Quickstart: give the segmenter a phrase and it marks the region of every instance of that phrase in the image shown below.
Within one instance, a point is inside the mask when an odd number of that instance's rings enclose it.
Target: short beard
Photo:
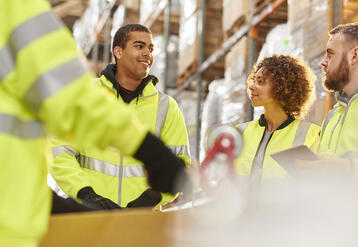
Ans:
[[[323,81],[323,86],[329,91],[339,91],[341,90],[348,84],[349,80],[349,68],[348,63],[345,58],[347,56],[343,55],[339,64],[339,65],[336,70],[328,73],[326,73],[326,76]]]

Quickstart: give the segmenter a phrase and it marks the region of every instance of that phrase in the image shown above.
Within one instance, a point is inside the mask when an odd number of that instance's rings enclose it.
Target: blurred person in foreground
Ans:
[[[317,141],[320,130],[319,126],[302,119],[306,113],[314,97],[315,85],[315,77],[309,68],[300,59],[284,55],[274,55],[265,58],[256,64],[249,75],[247,82],[247,92],[254,107],[264,106],[264,113],[258,119],[238,125],[237,128],[243,132],[243,149],[240,155],[235,161],[235,166],[237,174],[242,176],[249,177],[251,188],[257,187],[263,179],[285,178],[287,174],[284,168],[279,165],[270,155],[282,150],[303,144],[312,147]]]
[[[178,158],[156,137],[149,132],[148,128],[142,125],[132,110],[124,104],[103,95],[93,84],[94,75],[84,68],[81,62],[81,56],[70,33],[58,20],[51,11],[48,1],[38,0],[0,0],[0,41],[0,164],[1,168],[0,179],[0,246],[23,247],[36,247],[47,228],[51,202],[51,193],[47,183],[47,168],[50,150],[47,144],[46,132],[65,139],[75,145],[84,145],[104,150],[110,148],[118,150],[127,155],[132,155],[144,163],[150,186],[156,191],[176,193],[175,182],[184,171],[185,167],[184,161]]]
[[[323,85],[328,91],[335,92],[337,102],[328,114],[322,125],[322,129],[318,149],[320,155],[320,159],[316,161],[296,161],[296,166],[303,171],[312,171],[345,175],[352,174],[357,172],[356,166],[358,163],[358,133],[355,128],[358,126],[358,23],[350,23],[343,25],[338,25],[329,32],[329,38],[326,48],[326,55],[321,63],[322,69],[325,74]]]
[[[113,40],[112,48],[115,64],[109,64],[101,73],[101,77],[97,79],[99,90],[103,90],[105,94],[129,105],[137,114],[139,120],[164,142],[169,149],[189,165],[190,161],[188,142],[188,136],[182,114],[175,100],[171,97],[159,91],[155,87],[159,80],[153,75],[149,75],[149,71],[154,61],[153,54],[154,47],[151,31],[145,26],[138,24],[128,24],[118,29]],[[54,160],[51,173],[57,183],[64,193],[83,202],[84,205],[93,206],[99,209],[114,209],[119,207],[150,207],[167,203],[173,200],[174,196],[169,193],[162,194],[148,187],[143,163],[131,157],[112,150],[99,150],[94,148],[78,147],[71,146],[61,140],[55,139],[53,150]],[[92,198],[102,198],[96,201]],[[107,132],[113,132],[109,128]]]

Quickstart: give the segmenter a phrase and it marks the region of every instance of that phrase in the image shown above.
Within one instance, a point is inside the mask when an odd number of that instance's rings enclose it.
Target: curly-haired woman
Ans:
[[[264,106],[264,113],[260,118],[247,123],[240,124],[238,127],[243,132],[244,144],[242,152],[235,162],[236,171],[239,175],[250,176],[251,182],[257,183],[263,178],[281,178],[286,176],[286,171],[276,162],[272,159],[271,154],[294,146],[305,144],[310,148],[318,139],[320,128],[316,125],[301,119],[307,111],[314,98],[314,90],[315,76],[305,64],[299,59],[284,55],[273,55],[275,56],[265,58],[255,65],[247,80],[248,92],[252,105],[256,107],[260,106]]]

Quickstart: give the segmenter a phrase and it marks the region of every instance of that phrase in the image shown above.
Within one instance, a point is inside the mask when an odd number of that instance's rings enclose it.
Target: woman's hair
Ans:
[[[254,82],[256,73],[262,68],[262,72],[265,78],[270,80],[272,84],[272,97],[280,104],[287,115],[297,118],[303,118],[307,112],[315,97],[315,84],[316,78],[309,67],[300,59],[285,55],[273,55],[273,56],[265,58],[256,64],[252,70],[247,80],[248,88]]]

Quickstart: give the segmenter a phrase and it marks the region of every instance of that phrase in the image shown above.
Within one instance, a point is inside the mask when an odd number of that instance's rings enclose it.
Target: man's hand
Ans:
[[[77,198],[81,200],[83,204],[84,205],[95,210],[106,210],[117,209],[121,209],[121,207],[120,206],[109,199],[96,194],[92,188],[88,186],[83,188],[78,192],[77,197]]]
[[[153,190],[154,189],[148,189],[142,193],[138,198],[132,201],[127,204],[127,208],[144,207],[153,207],[157,205],[162,199],[162,195],[158,192]]]

